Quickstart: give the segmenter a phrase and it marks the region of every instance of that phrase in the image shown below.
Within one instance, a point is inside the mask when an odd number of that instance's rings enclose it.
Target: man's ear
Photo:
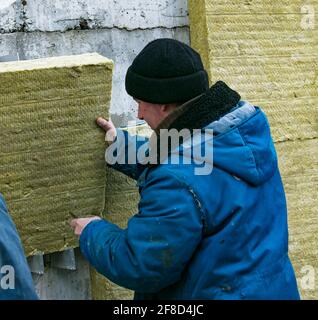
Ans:
[[[166,114],[170,112],[170,105],[168,104],[162,104],[161,106],[160,104],[160,108],[162,112],[162,113]]]
[[[162,109],[161,108],[162,112],[163,113],[166,115],[172,112],[178,105],[179,104],[172,103],[170,104],[164,104],[160,105]]]

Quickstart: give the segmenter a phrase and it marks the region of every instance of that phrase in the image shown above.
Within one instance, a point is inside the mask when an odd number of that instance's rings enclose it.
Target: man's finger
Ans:
[[[78,225],[75,229],[75,232],[74,232],[76,236],[80,236],[81,232],[82,232],[82,228],[79,226]]]
[[[99,117],[98,119],[97,117],[96,123],[102,128],[106,131],[110,128],[109,122],[105,119],[101,117]]]
[[[75,229],[77,225],[77,220],[79,219],[73,219],[72,221],[71,219],[70,226],[74,229]]]

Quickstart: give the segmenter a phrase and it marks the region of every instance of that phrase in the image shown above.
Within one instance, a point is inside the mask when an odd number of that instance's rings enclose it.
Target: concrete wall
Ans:
[[[113,60],[115,64],[113,83],[113,94],[111,108],[112,119],[117,126],[126,125],[128,121],[136,118],[136,106],[134,102],[126,93],[124,87],[124,78],[127,69],[138,52],[151,40],[164,37],[174,38],[189,44],[189,34],[187,0],[58,0],[54,1],[44,0],[0,0],[0,60],[23,60],[55,56],[70,55],[91,52],[97,52]],[[44,275],[36,275],[34,278],[38,292],[43,299],[85,299],[90,298],[89,269],[78,253],[77,258],[79,262],[75,271],[57,270],[46,266]]]

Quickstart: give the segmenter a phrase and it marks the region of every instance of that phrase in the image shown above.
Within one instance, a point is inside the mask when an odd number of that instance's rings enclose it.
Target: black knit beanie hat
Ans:
[[[127,93],[135,98],[146,102],[158,104],[171,103],[178,103],[185,102],[205,92],[209,87],[208,75],[203,66],[200,55],[188,45],[173,39],[164,39],[153,40],[139,53],[127,71],[125,84]]]

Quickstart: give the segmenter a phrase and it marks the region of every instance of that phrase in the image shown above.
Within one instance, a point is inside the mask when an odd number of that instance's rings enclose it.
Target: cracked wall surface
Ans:
[[[201,53],[211,81],[223,80],[239,92],[242,98],[262,107],[268,116],[279,159],[280,168],[286,192],[289,217],[290,245],[290,253],[295,269],[302,297],[306,299],[318,299],[317,282],[313,279],[313,287],[302,286],[308,275],[305,268],[309,266],[314,272],[318,272],[318,252],[317,248],[318,234],[317,212],[318,150],[318,31],[314,13],[318,11],[318,0],[309,1],[295,0],[291,1],[251,0],[238,2],[233,0],[189,0],[191,44]]]
[[[140,29],[163,28],[170,28],[188,26],[187,7],[187,0],[172,0],[168,1],[162,0],[151,1],[135,0],[128,1],[124,0],[111,1],[107,0],[74,0],[76,1],[60,0],[55,1],[47,0],[20,0],[14,1],[8,0],[0,8],[0,17],[4,17],[0,21],[0,30],[4,30],[4,32],[21,31],[22,29],[27,32],[40,31],[48,32],[58,31],[63,32],[74,29],[109,29],[114,28],[130,30]],[[11,24],[5,23],[10,20]],[[15,11],[19,8],[19,12]]]

